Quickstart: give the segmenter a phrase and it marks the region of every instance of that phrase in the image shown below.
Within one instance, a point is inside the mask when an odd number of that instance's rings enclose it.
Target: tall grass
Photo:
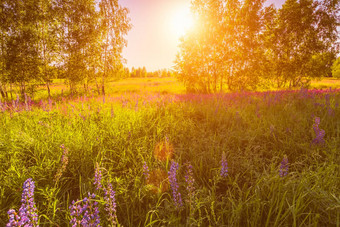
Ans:
[[[301,90],[255,93],[239,93],[223,95],[175,95],[107,97],[95,99],[84,98],[72,101],[43,103],[27,109],[24,104],[12,105],[2,103],[0,118],[0,225],[4,226],[8,221],[7,210],[19,208],[23,183],[30,177],[35,183],[35,201],[41,226],[70,226],[70,203],[87,197],[89,192],[96,194],[102,226],[108,226],[111,219],[105,208],[105,193],[94,184],[96,167],[101,171],[103,188],[111,184],[115,194],[117,224],[125,226],[319,226],[340,226],[340,110],[339,106],[340,98],[338,91]],[[175,177],[184,206],[176,205],[168,178],[172,162],[180,164]],[[315,135],[313,128],[315,117],[320,117],[320,129],[325,130],[324,143],[314,144]],[[188,162],[192,167],[194,193],[188,193],[186,178]],[[288,175],[280,177],[280,163],[285,155],[288,159]],[[221,175],[222,157],[227,163],[227,174]],[[67,148],[67,164],[61,162]],[[145,176],[145,164],[148,168],[149,176]]]

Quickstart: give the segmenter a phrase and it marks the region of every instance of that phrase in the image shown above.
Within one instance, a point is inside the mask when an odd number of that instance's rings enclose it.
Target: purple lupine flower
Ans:
[[[149,177],[149,170],[148,166],[146,162],[144,162],[143,167],[143,176],[144,174],[146,181]]]
[[[102,183],[101,185],[102,178],[102,174],[100,168],[99,170],[99,166],[97,162],[96,164],[95,174],[94,185],[96,186],[96,190],[102,189]]]
[[[60,178],[61,177],[63,172],[65,172],[68,162],[68,150],[64,145],[63,143],[61,146],[60,144],[60,148],[63,149],[63,153],[61,159],[61,166],[58,170],[55,176],[55,181],[58,182]]]
[[[185,176],[185,180],[187,185],[186,189],[187,189],[190,199],[193,197],[195,189],[194,184],[195,181],[193,177],[193,170],[192,170],[193,168],[191,164],[189,162],[187,165],[187,171]]]
[[[330,105],[330,94],[326,94],[325,97],[325,103],[326,107],[329,107]]]
[[[288,164],[288,159],[285,155],[283,159],[281,162],[279,173],[280,177],[283,177],[287,175],[288,173],[288,168],[289,162]]]
[[[108,184],[108,188],[106,191],[106,189],[104,190],[105,194],[104,201],[105,199],[106,205],[105,210],[108,212],[109,216],[109,220],[113,227],[114,226],[116,225],[116,208],[115,195],[115,191],[113,191],[111,182]]]
[[[6,226],[8,227],[15,226],[29,226],[27,227],[39,226],[38,224],[38,220],[37,209],[34,200],[34,190],[35,186],[34,181],[30,178],[24,182],[23,186],[23,190],[21,202],[22,204],[17,214],[14,209],[10,209],[8,212],[9,217],[9,221]]]
[[[16,103],[16,107],[19,108],[20,104],[19,102],[20,100],[19,95],[17,95]],[[19,111],[18,109],[17,111]]]
[[[317,144],[324,144],[325,142],[324,138],[325,134],[325,131],[324,130],[319,128],[320,120],[320,118],[319,117],[315,117],[315,121],[313,125],[313,129],[315,133],[315,137],[312,142],[312,143]]]
[[[179,208],[183,205],[180,192],[178,191],[179,187],[176,176],[177,176],[177,171],[179,167],[179,164],[173,161],[171,163],[170,169],[168,173],[168,176],[170,184],[173,194],[173,199],[176,207]]]
[[[98,202],[94,201],[94,200],[96,196],[97,195],[88,193],[88,199],[86,196],[83,200],[79,200],[76,202],[72,201],[72,205],[70,207],[69,206],[71,219],[70,224],[75,227],[76,226],[85,226],[96,227],[100,227],[100,223],[99,210],[97,206]]]
[[[227,177],[228,175],[228,165],[226,160],[225,153],[222,154],[221,167],[220,176],[223,177]]]
[[[328,115],[330,116],[334,116],[334,111],[332,107],[328,107]]]
[[[52,104],[52,99],[49,98],[48,102],[49,106],[49,111],[53,110],[52,109],[53,103]]]
[[[6,226],[6,227],[19,226],[23,225],[22,224],[21,219],[14,209],[11,209],[7,212],[9,217],[9,221]]]

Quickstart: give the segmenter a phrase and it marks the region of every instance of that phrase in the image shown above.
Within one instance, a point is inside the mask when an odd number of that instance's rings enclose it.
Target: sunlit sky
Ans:
[[[170,69],[174,64],[175,57],[178,50],[179,38],[183,32],[183,27],[188,27],[189,21],[183,20],[190,11],[190,4],[191,0],[119,0],[121,5],[129,8],[130,12],[129,16],[133,26],[126,38],[128,41],[128,46],[123,49],[123,56],[127,61],[125,65],[130,68],[135,67],[135,68],[145,66],[148,71],[152,71],[165,68]],[[274,4],[279,8],[284,2],[284,0],[267,0],[266,5]]]

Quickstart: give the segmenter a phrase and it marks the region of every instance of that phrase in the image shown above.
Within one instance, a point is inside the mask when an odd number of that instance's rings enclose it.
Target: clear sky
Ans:
[[[148,71],[151,71],[166,68],[171,68],[174,64],[175,57],[178,50],[179,38],[182,32],[181,29],[176,29],[176,25],[183,27],[185,23],[183,18],[190,10],[190,4],[191,0],[120,0],[119,3],[123,6],[129,8],[130,12],[129,17],[131,18],[132,28],[127,36],[128,46],[123,49],[123,57],[127,60],[126,64],[129,68],[134,67],[136,68],[145,66]],[[267,0],[266,6],[273,3],[280,8],[284,1],[285,0]]]

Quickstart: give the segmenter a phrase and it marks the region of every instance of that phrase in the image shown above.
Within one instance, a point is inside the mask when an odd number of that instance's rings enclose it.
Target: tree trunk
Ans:
[[[48,93],[48,97],[49,99],[51,95],[50,94],[50,89],[49,82],[47,82],[46,85]]]
[[[223,74],[221,74],[220,87],[220,91],[222,94],[223,88]]]

